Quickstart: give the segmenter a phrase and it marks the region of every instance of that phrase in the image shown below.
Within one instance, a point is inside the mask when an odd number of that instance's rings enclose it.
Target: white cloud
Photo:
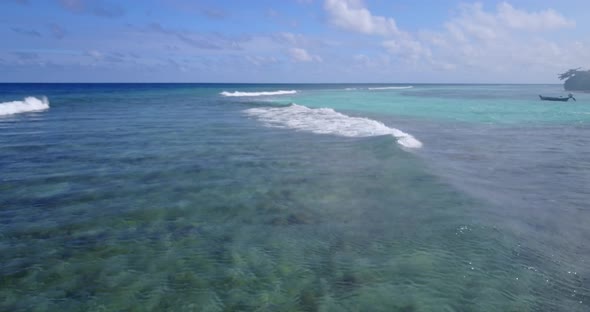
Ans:
[[[280,61],[276,58],[271,56],[270,57],[260,56],[246,56],[246,60],[252,64],[258,66],[262,66],[271,64],[275,64],[279,62]]]
[[[292,48],[288,51],[291,57],[294,61],[301,62],[313,62],[313,61],[317,62],[321,62],[323,60],[318,56],[309,54],[305,49],[299,48]]]
[[[434,71],[457,71],[465,73],[487,73],[493,79],[512,79],[517,72],[522,77],[529,75],[531,80],[540,73],[550,79],[554,74],[545,74],[559,71],[580,64],[584,64],[590,55],[587,44],[564,42],[557,37],[549,34],[552,32],[575,27],[575,21],[569,19],[552,9],[537,11],[529,11],[516,8],[504,1],[492,9],[487,11],[481,3],[459,5],[458,14],[443,24],[444,28],[438,31],[429,30],[411,34],[399,29],[397,34],[384,40],[381,45],[389,54],[396,57],[399,65],[407,64]]]
[[[540,34],[547,31],[557,30],[575,26],[575,22],[565,17],[552,9],[532,12],[516,8],[506,2],[498,4],[495,11],[486,11],[482,3],[464,4],[460,5],[457,15],[445,23],[442,31],[432,31],[413,34],[398,29],[393,18],[373,15],[364,5],[361,0],[326,0],[324,6],[331,24],[342,29],[369,35],[381,35],[388,38],[380,44],[387,52],[403,61],[422,62],[435,67],[448,70],[456,68],[460,64],[467,66],[483,66],[488,63],[490,67],[495,67],[499,64],[505,65],[519,59],[524,62],[547,62],[552,57],[564,57],[565,50],[558,52],[559,46],[541,40],[531,41],[535,38],[526,33]],[[523,51],[528,51],[535,47],[528,58],[521,56]],[[303,54],[298,59],[306,59]]]
[[[485,70],[508,73],[518,68],[559,70],[558,68],[575,59],[579,62],[584,61],[574,55],[574,51],[579,49],[569,47],[571,43],[558,43],[544,38],[548,37],[548,32],[566,28],[575,27],[575,21],[566,18],[552,9],[536,12],[532,12],[515,8],[507,2],[498,4],[495,11],[486,11],[481,3],[461,5],[459,14],[445,24],[445,30],[441,32],[423,33],[424,42],[432,47],[438,61],[461,65],[465,68],[473,67],[479,70]]]
[[[306,45],[310,43],[310,40],[303,35],[287,32],[281,32],[279,33],[271,35],[273,39],[280,43],[284,43],[292,45]]]
[[[102,60],[104,57],[104,55],[100,52],[96,50],[90,50],[86,52],[86,55],[91,56],[94,60],[99,61],[97,60]]]
[[[242,44],[242,50],[235,52],[238,54],[250,64],[256,66],[269,66],[274,65],[288,61],[306,63],[304,62],[313,63],[311,62],[321,63],[324,61],[320,55],[325,52],[331,49],[330,41],[297,33],[285,32],[276,32],[278,33],[263,34],[250,37],[249,41]]]
[[[280,17],[280,13],[277,11],[271,8],[269,10],[268,8],[265,14],[268,18],[276,18]]]
[[[397,39],[387,40],[382,42],[382,46],[390,53],[400,56],[407,60],[411,60],[416,61],[422,58],[429,60],[431,58],[432,54],[429,48],[428,48],[418,41],[406,36],[401,36]]]
[[[388,36],[395,35],[399,33],[396,23],[394,19],[380,16],[374,16],[363,4],[361,0],[326,0],[324,7],[329,16],[329,22],[333,25],[342,29],[365,34]]]
[[[380,35],[389,38],[382,42],[382,46],[391,54],[395,55],[404,61],[411,61],[415,62],[424,59],[430,60],[431,56],[431,52],[429,48],[419,41],[413,38],[412,34],[399,30],[393,18],[373,15],[370,10],[366,8],[361,0],[326,0],[324,7],[329,16],[329,20],[331,24],[342,29],[369,35]]]
[[[494,40],[500,37],[513,35],[513,32],[525,31],[532,32],[540,32],[565,28],[575,27],[575,22],[566,18],[552,9],[548,9],[540,12],[529,12],[515,8],[507,2],[503,2],[497,5],[496,12],[487,12],[481,3],[467,4],[460,5],[460,14],[445,24],[446,30],[451,34],[453,39],[464,43],[470,39],[474,39],[486,41]]]
[[[584,21],[575,22],[568,13],[545,7],[530,9],[509,0],[501,0],[490,6],[489,1],[454,6],[448,19],[439,23],[416,31],[396,26],[396,18],[402,17],[388,11],[371,10],[371,4],[381,1],[382,7],[394,7],[387,2],[380,0],[322,0],[302,8],[309,9],[309,18],[317,18],[316,8],[322,10],[329,26],[342,32],[315,30],[316,25],[313,20],[304,29],[294,30],[284,23],[294,12],[280,12],[282,18],[265,22],[279,23],[269,31],[254,32],[246,27],[241,35],[202,32],[197,30],[173,29],[154,23],[148,26],[128,26],[107,35],[99,31],[68,33],[67,40],[59,41],[59,53],[38,52],[39,56],[0,52],[5,66],[19,62],[34,64],[40,61],[52,62],[61,66],[95,66],[103,69],[136,72],[173,69],[175,78],[183,70],[200,79],[212,79],[216,77],[228,77],[247,80],[255,73],[269,73],[258,77],[295,77],[301,80],[377,81],[406,80],[426,81],[521,82],[558,82],[555,74],[567,69],[580,66],[590,67],[590,39],[581,37],[588,32],[582,27]],[[80,3],[114,3],[110,1],[55,0],[75,13],[92,14],[93,5],[77,7]],[[104,46],[113,47],[128,57],[117,57],[113,51],[91,50]],[[63,36],[62,29],[55,28],[42,33],[47,37],[52,31],[56,38]],[[263,4],[259,11],[263,16],[267,7]],[[291,5],[301,2],[313,2],[306,0],[293,0]],[[293,66],[297,61],[308,66]],[[63,54],[65,49],[71,50],[73,54]],[[346,36],[344,32],[361,35]],[[195,13],[204,14],[197,7]],[[268,11],[271,16],[278,12]]]
[[[515,29],[520,29],[534,31],[551,30],[555,29],[575,27],[575,21],[569,20],[552,9],[548,9],[543,11],[530,13],[525,11],[516,9],[511,5],[505,2],[498,4],[498,10],[497,17],[500,22],[502,22],[509,27]]]
[[[479,40],[492,40],[496,38],[499,25],[497,17],[492,14],[485,12],[481,3],[476,3],[474,4],[465,4],[461,5],[460,15],[445,24],[447,30],[458,40],[464,42],[468,40],[467,37],[475,38]]]
[[[358,54],[353,57],[354,62],[358,65],[363,69],[369,68],[373,71],[379,71],[383,70],[388,71],[388,66],[391,65],[391,58],[387,55],[379,55],[371,57],[364,54]]]

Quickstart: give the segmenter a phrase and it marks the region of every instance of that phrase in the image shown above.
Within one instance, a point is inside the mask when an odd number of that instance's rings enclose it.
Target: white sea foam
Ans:
[[[298,92],[294,90],[279,90],[277,91],[255,92],[239,92],[241,91],[230,92],[224,91],[220,93],[221,95],[229,97],[245,97],[266,96],[279,95],[294,94]]]
[[[368,88],[368,90],[393,90],[410,89],[414,87],[412,86],[392,86],[388,87],[376,87]]]
[[[49,109],[49,100],[45,97],[40,98],[32,97],[27,97],[22,101],[18,101],[6,102],[0,103],[0,116],[16,114],[20,113],[41,111]]]
[[[310,132],[320,134],[329,134],[350,137],[366,137],[386,135],[391,135],[396,138],[398,143],[409,148],[420,148],[422,143],[409,134],[397,129],[388,127],[380,122],[366,118],[358,117],[352,117],[335,111],[329,108],[321,108],[313,109],[305,106],[294,104],[284,107],[263,107],[247,109],[245,113],[260,120],[266,125],[271,127],[286,128]]]

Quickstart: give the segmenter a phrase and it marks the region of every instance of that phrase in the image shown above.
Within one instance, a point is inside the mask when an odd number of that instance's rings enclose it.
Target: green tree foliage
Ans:
[[[590,70],[581,70],[581,67],[576,69],[571,69],[563,73],[558,75],[560,80],[565,80],[564,85],[565,90],[578,91],[590,91]]]

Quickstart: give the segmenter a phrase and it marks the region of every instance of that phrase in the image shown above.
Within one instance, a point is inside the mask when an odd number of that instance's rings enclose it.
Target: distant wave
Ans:
[[[247,97],[262,96],[283,95],[290,94],[294,94],[298,92],[294,90],[280,90],[278,91],[256,92],[239,92],[241,91],[230,92],[224,91],[220,93],[221,95],[229,97]]]
[[[392,86],[388,87],[378,87],[368,88],[368,90],[394,90],[409,89],[414,87],[412,86]]]
[[[41,111],[49,109],[49,102],[47,98],[43,97],[39,99],[35,97],[27,97],[22,101],[18,101],[6,102],[0,103],[0,116],[16,114],[20,113]]]
[[[397,129],[388,127],[380,122],[366,118],[358,117],[351,117],[328,108],[321,108],[313,109],[301,105],[294,104],[284,107],[265,107],[253,108],[245,110],[246,114],[256,118],[271,127],[286,128],[310,132],[320,134],[329,134],[348,137],[366,137],[386,135],[391,135],[396,138],[398,143],[403,146],[410,148],[420,148],[422,143],[409,134]]]

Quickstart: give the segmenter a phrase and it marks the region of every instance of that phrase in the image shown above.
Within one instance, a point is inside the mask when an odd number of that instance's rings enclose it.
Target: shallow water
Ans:
[[[576,95],[578,102],[556,103],[537,101],[537,94],[560,94],[559,86],[414,85],[407,89],[377,89],[393,85],[118,85],[0,85],[0,102],[21,100],[27,96],[48,96],[50,110],[0,116],[0,286],[0,310],[13,311],[239,311],[587,311],[590,307],[589,223],[590,147],[590,95]],[[248,112],[254,109],[276,109],[284,116],[293,102],[312,110],[295,125],[286,121],[277,125]],[[423,144],[420,148],[403,146],[392,134],[372,130],[377,124],[412,135]],[[279,90],[297,93],[246,97],[224,96],[220,92],[270,92]],[[346,135],[352,120],[363,135]],[[317,114],[316,108],[331,108],[335,114]]]

